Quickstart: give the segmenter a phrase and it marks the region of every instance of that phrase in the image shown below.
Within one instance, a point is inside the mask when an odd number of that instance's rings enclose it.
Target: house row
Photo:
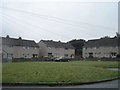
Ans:
[[[20,37],[18,39],[16,38],[10,38],[7,34],[7,37],[1,37],[2,39],[2,41],[0,45],[2,45],[2,58],[5,59],[20,58],[31,58],[46,57],[61,57],[70,58],[74,58],[75,51],[74,47],[70,44],[69,43],[57,42],[50,40],[42,40],[38,43],[34,42],[36,41],[30,40],[25,40]]]
[[[70,43],[66,43],[60,42],[61,41],[56,42],[52,40],[46,40],[48,41],[42,40],[38,43],[38,44],[40,48],[39,47],[40,52],[39,53],[40,57],[44,56],[49,57],[59,57],[70,58],[74,58],[75,54],[75,49]]]
[[[10,38],[7,34],[7,37],[1,37],[2,41],[0,44],[2,48],[0,48],[0,52],[3,59],[23,58],[30,58],[47,57],[59,57],[70,58],[74,58],[75,56],[75,48],[69,43],[64,43],[59,41],[47,40],[41,40],[41,41],[37,43],[33,40],[27,40],[20,38],[22,37],[16,38]],[[103,38],[91,40],[88,40],[84,45],[82,49],[82,57],[85,58],[116,58],[120,53],[120,39],[119,41],[118,37],[109,38],[107,37],[108,38]]]
[[[82,54],[83,58],[116,58],[120,53],[120,39],[119,38],[115,36],[116,37],[111,38],[107,37],[98,39],[90,40],[89,40],[84,44],[83,49],[83,53]]]
[[[39,47],[35,42],[36,41],[27,40],[23,40],[20,36],[18,39],[14,38],[10,38],[9,36],[5,37],[2,37],[2,58],[5,59],[20,58],[27,58],[38,57]]]

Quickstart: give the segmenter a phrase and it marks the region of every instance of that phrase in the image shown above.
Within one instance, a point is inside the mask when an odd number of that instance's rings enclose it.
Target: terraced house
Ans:
[[[69,43],[65,43],[58,41],[58,42],[50,40],[42,40],[38,43],[40,50],[40,54],[39,52],[40,57],[59,57],[70,58],[74,58],[75,52],[75,50],[73,46]]]
[[[7,37],[1,37],[2,39],[2,58],[5,59],[20,58],[32,58],[40,56],[38,55],[39,53],[39,46],[34,42],[36,41],[29,40],[25,40],[20,37],[18,39],[14,38],[10,38],[7,34]]]
[[[117,38],[116,36],[112,38],[108,37],[102,38],[100,39],[88,40],[85,44],[83,48],[83,58],[116,58],[117,56],[120,52],[119,53],[120,45],[119,46],[120,41],[118,40],[118,36]]]

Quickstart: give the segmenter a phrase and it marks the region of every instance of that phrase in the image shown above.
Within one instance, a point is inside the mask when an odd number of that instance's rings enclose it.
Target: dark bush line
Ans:
[[[120,61],[120,59],[118,58],[87,58],[82,60],[91,61]]]
[[[48,61],[46,62],[50,61],[61,62],[66,62],[70,61],[70,59],[66,59],[56,60],[48,58],[29,58],[31,59],[25,58],[14,58],[14,60],[13,58],[11,62],[28,62],[32,61],[30,62],[41,61],[39,62],[45,61],[43,62]]]
[[[11,61],[14,62],[21,62],[34,61],[53,61],[48,59],[48,58],[15,58]]]
[[[51,61],[59,62],[63,62],[76,61],[120,61],[120,59],[116,58],[90,58],[82,59],[84,58],[78,59],[73,58],[75,59],[66,59],[56,60],[48,58],[15,58],[11,60],[7,59],[3,59],[2,62],[35,62],[39,61],[40,62],[45,61],[43,62],[48,61],[46,62],[50,61],[53,62]]]

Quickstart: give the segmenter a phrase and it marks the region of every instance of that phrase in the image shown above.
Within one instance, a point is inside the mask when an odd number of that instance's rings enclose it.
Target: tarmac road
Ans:
[[[4,88],[118,88],[118,81],[120,80],[112,80],[114,81],[103,82],[94,84],[82,85],[68,86],[52,86],[54,87],[48,86],[3,86],[3,89],[4,90]]]
[[[68,86],[68,87],[67,86],[63,88],[117,88],[118,88],[118,80],[115,80],[111,81],[105,82],[93,84],[85,85],[72,86]]]

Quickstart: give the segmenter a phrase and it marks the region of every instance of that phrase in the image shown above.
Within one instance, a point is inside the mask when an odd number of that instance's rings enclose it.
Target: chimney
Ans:
[[[8,34],[6,37],[6,38],[10,38]]]
[[[22,39],[20,36],[19,39]]]

